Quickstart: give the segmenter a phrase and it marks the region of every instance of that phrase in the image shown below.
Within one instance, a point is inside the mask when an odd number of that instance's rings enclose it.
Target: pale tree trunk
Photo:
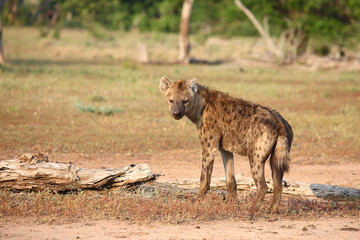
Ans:
[[[18,5],[18,0],[11,0],[10,3],[10,12],[8,16],[8,20],[10,24],[15,24],[17,21]]]
[[[4,65],[5,64],[5,60],[3,56],[3,52],[2,39],[2,29],[1,14],[0,16],[0,65]]]
[[[56,4],[54,8],[54,12],[50,22],[50,27],[52,27],[52,29],[55,25],[59,15],[60,9],[60,8],[59,4]]]
[[[5,65],[5,61],[3,53],[2,37],[2,28],[1,13],[2,8],[5,2],[5,0],[1,0],[0,3],[0,65]]]
[[[147,48],[145,44],[141,43],[139,44],[138,45],[138,62],[142,64],[148,64],[149,62],[149,60]]]
[[[245,7],[240,0],[234,0],[237,6],[249,19],[258,31],[261,36],[265,41],[269,50],[276,58],[280,59],[282,58],[282,54],[278,47],[276,46],[274,42],[271,38],[268,32],[266,32],[259,22],[257,20],[250,10]]]
[[[189,54],[190,56],[190,45],[188,36],[189,34],[190,20],[193,2],[193,0],[184,0],[181,17],[180,29],[179,40],[179,57],[178,59],[179,63],[184,64],[189,64],[190,59]]]

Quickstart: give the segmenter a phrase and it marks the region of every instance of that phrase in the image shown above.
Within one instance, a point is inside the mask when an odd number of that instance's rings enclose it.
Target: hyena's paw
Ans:
[[[203,201],[205,197],[205,194],[199,193],[196,198],[196,201]]]
[[[230,204],[239,204],[239,202],[237,198],[236,194],[228,194],[228,196],[226,198],[226,202]]]
[[[279,208],[278,204],[275,204],[273,203],[268,210],[269,213],[279,213]]]

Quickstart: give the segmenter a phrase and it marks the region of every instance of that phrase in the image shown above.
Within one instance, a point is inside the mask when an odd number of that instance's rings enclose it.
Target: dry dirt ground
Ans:
[[[280,220],[234,221],[230,220],[203,222],[194,222],[179,224],[174,224],[158,222],[148,223],[139,223],[123,222],[115,220],[108,220],[59,224],[39,224],[30,219],[21,219],[1,224],[0,229],[0,239],[251,239],[356,239],[360,239],[360,223],[359,219],[348,217],[330,218],[298,220]],[[66,162],[70,161],[75,165],[86,168],[102,168],[121,167],[131,163],[147,163],[152,167],[153,171],[161,174],[160,180],[180,178],[197,178],[200,173],[200,153],[179,150],[142,157],[123,157],[115,155],[57,155],[49,156],[51,160],[56,160],[60,162]],[[305,164],[294,158],[290,172],[285,179],[310,183],[317,183],[338,185],[348,187],[360,188],[360,164],[352,162],[338,162],[319,164]],[[249,166],[246,159],[237,157],[235,166],[236,174],[250,176]],[[213,177],[221,177],[225,174],[219,155],[215,160]],[[267,168],[267,178],[269,178],[269,168]]]
[[[235,222],[230,220],[207,222],[195,222],[175,225],[167,223],[134,224],[116,221],[108,221],[86,222],[58,225],[37,225],[21,220],[15,223],[0,225],[0,238],[3,239],[111,239],[223,239],[227,240],[234,239],[354,239],[359,239],[360,233],[360,226],[359,219],[317,219],[319,220],[295,221],[288,221],[280,220],[273,222],[264,221],[248,222],[241,221]]]

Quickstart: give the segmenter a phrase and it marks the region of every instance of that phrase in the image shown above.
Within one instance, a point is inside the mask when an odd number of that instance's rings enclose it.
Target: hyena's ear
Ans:
[[[193,78],[193,79],[187,81],[187,85],[191,88],[194,93],[196,93],[198,91],[198,87],[196,83],[197,78]]]
[[[161,77],[159,86],[160,90],[164,95],[166,92],[173,84],[166,76],[162,76],[164,77]]]

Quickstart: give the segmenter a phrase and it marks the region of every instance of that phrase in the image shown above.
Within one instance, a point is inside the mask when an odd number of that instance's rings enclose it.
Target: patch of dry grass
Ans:
[[[273,219],[282,218],[298,219],[305,218],[352,216],[356,217],[360,216],[360,200],[355,200],[343,202],[338,202],[319,200],[310,200],[299,197],[290,197],[286,196],[282,202],[278,213],[269,213],[266,206],[270,206],[270,199],[266,200],[261,209],[253,213],[252,204],[255,200],[255,195],[243,194],[239,196],[239,204],[226,202],[221,195],[213,192],[206,196],[205,201],[196,201],[195,196],[178,193],[155,191],[150,197],[146,194],[133,193],[133,194],[121,191],[110,192],[110,191],[97,192],[85,191],[75,192],[64,194],[49,192],[26,192],[16,193],[5,190],[0,190],[0,216],[2,220],[23,217],[35,218],[39,223],[64,222],[84,220],[117,219],[124,221],[142,222],[161,221],[176,223],[195,221],[206,221],[226,219],[241,220]]]
[[[200,149],[194,125],[188,120],[175,121],[169,115],[166,104],[158,88],[159,77],[166,75],[171,79],[197,77],[201,83],[239,97],[266,105],[278,110],[292,125],[295,137],[292,149],[292,161],[309,163],[343,161],[358,161],[360,154],[360,104],[359,71],[326,71],[304,72],[292,67],[278,68],[240,65],[236,62],[219,65],[138,65],[135,61],[137,43],[145,42],[148,46],[151,59],[168,63],[177,58],[177,36],[164,34],[112,33],[110,40],[102,41],[91,38],[86,32],[70,30],[62,31],[60,40],[48,38],[41,39],[37,30],[28,28],[22,29],[7,29],[4,36],[5,56],[10,65],[0,70],[0,159],[7,159],[25,152],[35,152],[40,148],[48,154],[73,153],[99,154],[112,153],[126,156],[130,153],[138,155],[158,153],[176,149]],[[26,192],[16,193],[0,189],[0,217],[4,219],[14,217],[34,217],[45,223],[60,218],[71,221],[78,219],[97,219],[116,218],[135,221],[150,221],[154,220],[174,222],[220,219],[224,218],[247,219],[254,196],[240,195],[240,205],[227,204],[218,194],[211,194],[201,203],[194,201],[192,196],[158,193],[150,198],[122,192],[77,192],[65,194]],[[264,207],[255,217],[286,217],[293,218],[311,216],[359,216],[359,201],[340,203],[310,200],[294,197],[285,197],[278,214],[269,215]],[[194,40],[192,52],[198,57],[210,60],[242,57],[259,44],[253,39],[235,39],[231,40],[211,39],[205,43]],[[95,110],[105,105],[109,109],[122,109],[109,116],[82,111],[75,107],[79,102],[83,106],[94,106]],[[263,206],[270,205],[269,200]]]
[[[186,119],[175,121],[169,115],[164,99],[158,89],[159,76],[167,75],[172,79],[198,77],[200,83],[210,86],[235,96],[240,97],[269,106],[280,111],[293,127],[295,138],[292,152],[295,160],[299,158],[314,161],[318,158],[341,160],[357,160],[360,155],[360,128],[357,123],[360,116],[360,90],[356,87],[359,81],[356,72],[323,72],[319,73],[297,72],[295,76],[292,69],[260,69],[251,68],[245,73],[241,73],[232,65],[220,66],[195,65],[184,67],[175,65],[161,66],[154,65],[148,66],[137,65],[136,70],[125,65],[112,63],[62,62],[55,61],[8,59],[14,65],[2,70],[0,78],[0,130],[2,134],[0,141],[1,158],[11,157],[24,152],[34,152],[39,148],[48,153],[115,153],[126,154],[130,152],[137,154],[147,154],[175,149],[198,149],[199,145],[195,127]],[[80,103],[84,106],[105,106],[109,109],[122,109],[109,116],[80,111],[75,106]],[[93,101],[94,95],[103,98],[105,102],[97,103]]]

